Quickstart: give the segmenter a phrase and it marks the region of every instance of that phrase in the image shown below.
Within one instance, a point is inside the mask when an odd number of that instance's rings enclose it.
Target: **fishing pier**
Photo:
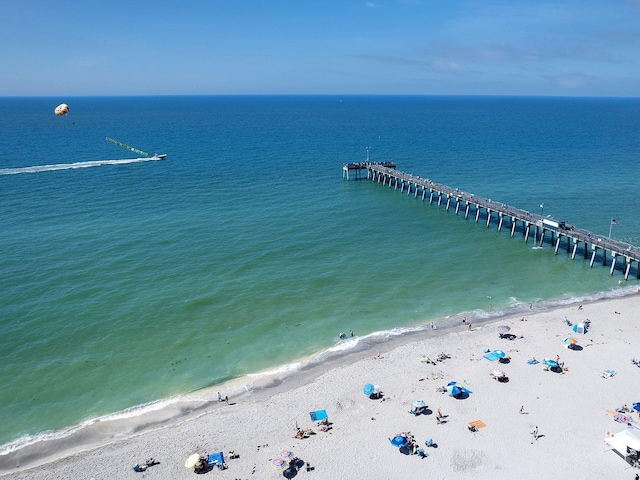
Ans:
[[[522,231],[526,243],[531,237],[535,246],[542,247],[546,240],[552,246],[556,255],[563,242],[567,252],[574,260],[579,251],[592,267],[597,260],[601,261],[603,266],[610,268],[610,276],[619,268],[627,281],[635,261],[636,277],[640,279],[640,249],[630,244],[597,234],[591,232],[541,214],[536,214],[466,192],[416,176],[396,170],[394,162],[358,162],[343,164],[343,178],[349,180],[352,171],[358,180],[366,171],[366,179],[388,186],[424,201],[428,198],[430,204],[436,203],[438,207],[444,204],[446,212],[453,208],[457,216],[463,214],[465,219],[472,216],[477,224],[482,218],[488,228],[494,223],[499,231],[508,227],[512,237],[516,231]]]

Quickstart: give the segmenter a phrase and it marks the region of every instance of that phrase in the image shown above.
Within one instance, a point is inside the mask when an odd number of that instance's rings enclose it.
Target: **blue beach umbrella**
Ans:
[[[446,391],[452,395],[452,396],[456,396],[461,394],[462,393],[462,389],[456,385],[449,385],[448,387],[447,385]]]
[[[369,396],[374,393],[375,387],[373,384],[369,383],[365,385],[363,389],[363,393],[368,396]]]
[[[557,362],[554,360],[549,359],[545,359],[543,363],[548,366],[552,368],[554,368],[559,366]]]
[[[472,392],[464,387],[463,385],[458,382],[454,381],[448,383],[446,390],[451,395],[455,397],[456,396],[463,394],[471,394]]]
[[[395,447],[400,448],[404,446],[408,443],[408,439],[406,436],[402,435],[398,435],[393,438],[394,439],[389,439],[390,443]]]
[[[426,404],[424,400],[417,400],[413,402],[413,406],[416,408],[422,408],[426,407]]]
[[[504,358],[506,354],[503,351],[499,350],[494,350],[493,353],[497,358]]]
[[[587,332],[587,328],[585,324],[581,323],[576,323],[572,328],[574,332],[580,334],[584,334]]]

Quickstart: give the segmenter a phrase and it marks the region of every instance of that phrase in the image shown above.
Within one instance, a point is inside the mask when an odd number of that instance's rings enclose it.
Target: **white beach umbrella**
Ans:
[[[201,456],[197,453],[193,453],[193,454],[189,456],[185,462],[185,468],[193,468],[198,462]]]

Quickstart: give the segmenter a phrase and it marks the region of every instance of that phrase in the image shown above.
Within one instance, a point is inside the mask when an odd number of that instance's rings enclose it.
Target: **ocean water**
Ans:
[[[365,160],[368,146],[371,161],[393,160],[404,171],[537,213],[544,203],[544,213],[607,236],[613,217],[612,237],[640,246],[640,196],[636,195],[640,153],[640,99],[390,96],[175,97],[0,98],[0,202],[2,206],[0,272],[0,455],[7,455],[33,442],[62,437],[87,422],[145,410],[144,406],[255,373],[286,368],[305,357],[321,363],[328,352],[366,348],[389,337],[437,323],[445,325],[464,315],[476,319],[564,302],[624,294],[639,287],[634,275],[625,283],[619,270],[614,273],[550,248],[534,249],[521,238],[407,195],[373,182],[342,179],[342,163]],[[135,161],[137,155],[104,140],[109,136],[151,154],[167,153],[165,161]],[[63,100],[71,106],[68,117],[54,117],[53,108]],[[338,343],[339,331],[355,331],[355,341]]]

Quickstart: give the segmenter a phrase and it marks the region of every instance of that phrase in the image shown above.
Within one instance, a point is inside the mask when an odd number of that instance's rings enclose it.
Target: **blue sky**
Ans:
[[[370,94],[640,96],[640,0],[224,0],[16,0],[5,2],[0,10],[0,96],[39,95],[288,94]]]

